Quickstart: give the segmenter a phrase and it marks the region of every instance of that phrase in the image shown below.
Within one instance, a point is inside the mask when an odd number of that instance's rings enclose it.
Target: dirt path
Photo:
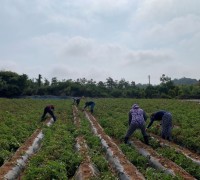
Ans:
[[[83,160],[78,168],[78,169],[75,174],[75,176],[74,176],[76,180],[88,179],[92,179],[92,177],[97,177],[99,176],[99,172],[94,166],[91,161],[90,156],[88,154],[88,149],[87,145],[83,136],[79,136],[79,138],[78,136],[76,140],[77,142],[78,150],[82,156],[83,158]]]
[[[139,172],[135,166],[131,163],[129,161],[119,148],[114,142],[104,131],[97,121],[90,113],[86,112],[85,113],[86,116],[90,122],[95,133],[97,135],[100,137],[102,143],[106,144],[106,150],[109,151],[113,159],[110,159],[109,163],[110,162],[114,164],[113,160],[114,161],[118,160],[118,166],[120,166],[120,168],[116,167],[113,168],[116,169],[116,170],[118,174],[124,174],[124,176],[118,177],[121,179],[126,178],[124,179],[137,180],[145,179],[143,175]]]

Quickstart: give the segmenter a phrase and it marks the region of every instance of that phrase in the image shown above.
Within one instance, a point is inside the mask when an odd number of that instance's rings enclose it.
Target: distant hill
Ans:
[[[175,79],[171,81],[176,85],[193,85],[198,83],[198,80],[184,77],[180,79]]]

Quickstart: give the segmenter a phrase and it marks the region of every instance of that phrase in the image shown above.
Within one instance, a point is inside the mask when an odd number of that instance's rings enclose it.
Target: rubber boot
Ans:
[[[148,136],[144,136],[144,140],[145,144],[149,145],[149,140]]]
[[[128,144],[128,139],[130,138],[126,137],[124,139],[124,143],[127,144]]]
[[[168,136],[166,139],[169,141],[172,141],[172,138]]]

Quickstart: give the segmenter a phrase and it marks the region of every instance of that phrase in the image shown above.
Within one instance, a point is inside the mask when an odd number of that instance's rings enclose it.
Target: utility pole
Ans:
[[[150,86],[150,75],[148,75],[149,84]]]

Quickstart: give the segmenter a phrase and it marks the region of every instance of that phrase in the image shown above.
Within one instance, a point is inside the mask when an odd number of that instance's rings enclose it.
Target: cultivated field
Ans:
[[[82,111],[86,99],[82,99],[78,107],[74,105],[72,100],[43,100],[21,99],[0,99],[0,179],[86,179],[150,179],[154,180],[159,179],[200,179],[200,105],[198,101],[196,102],[177,100],[151,99],[93,99],[96,104],[93,116],[88,110]],[[156,126],[160,123],[156,121],[148,131],[150,138],[150,146],[144,145],[143,138],[138,130],[132,136],[131,141],[131,145],[125,145],[122,141],[128,127],[128,113],[133,103],[138,103],[146,112],[148,116],[155,111],[160,110],[166,110],[171,112],[173,117],[173,128],[172,135],[173,141],[169,142],[160,138],[160,129]],[[39,121],[44,109],[43,108],[49,104],[55,105],[55,113],[57,120],[54,124],[49,116],[44,122]],[[147,123],[149,123],[148,117]]]

